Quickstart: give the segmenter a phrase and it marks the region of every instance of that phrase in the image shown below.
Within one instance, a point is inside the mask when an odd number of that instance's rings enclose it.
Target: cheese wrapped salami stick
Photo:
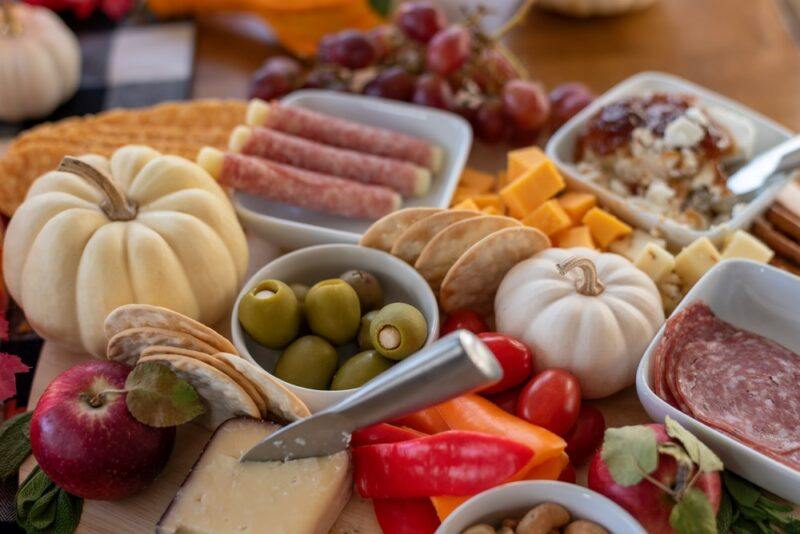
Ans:
[[[268,128],[239,126],[232,133],[229,144],[230,151],[264,158],[277,162],[309,170],[371,184],[386,186],[405,196],[421,196],[427,193],[430,187],[431,179],[430,171],[408,162],[337,148]]]
[[[256,157],[233,153],[224,153],[216,149],[205,147],[198,155],[197,162],[223,185],[251,194],[272,200],[312,210],[350,218],[377,219],[399,208],[401,204],[401,195],[385,187],[363,184],[349,180],[292,167]]]
[[[254,99],[249,104],[247,115],[247,123],[251,126],[262,126],[309,139],[325,144],[380,156],[408,161],[436,172],[442,165],[442,152],[441,148],[419,138],[386,129],[369,126],[295,106]]]

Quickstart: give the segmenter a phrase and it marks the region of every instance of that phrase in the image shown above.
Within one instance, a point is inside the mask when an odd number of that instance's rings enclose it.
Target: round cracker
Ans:
[[[294,421],[311,415],[308,408],[301,399],[280,383],[271,375],[253,363],[233,354],[220,353],[215,356],[225,364],[234,368],[252,382],[261,392],[266,402],[267,411],[288,422]]]
[[[397,237],[391,249],[391,254],[412,265],[416,262],[423,249],[434,236],[447,227],[460,221],[480,216],[480,213],[469,210],[448,210],[422,219],[414,223]]]
[[[232,418],[242,416],[252,417],[258,419],[261,415],[254,401],[241,386],[226,374],[212,366],[192,357],[170,354],[160,354],[140,358],[139,363],[150,362],[160,363],[169,366],[178,377],[190,383],[205,402],[207,412],[200,417],[199,421],[210,430],[214,430],[225,421]]]
[[[140,327],[124,330],[111,337],[108,343],[106,356],[109,360],[120,361],[134,366],[144,350],[152,346],[166,346],[194,350],[210,354],[214,354],[219,351],[207,343],[189,334],[182,332],[157,328]]]
[[[448,313],[464,308],[473,310],[484,316],[490,315],[493,311],[494,297],[502,280],[510,269],[520,262],[549,247],[551,242],[544,233],[532,227],[523,226],[503,229],[490,234],[473,245],[463,254],[449,270],[442,284],[440,292],[440,303],[444,311]]]
[[[407,208],[396,211],[385,216],[374,223],[370,227],[363,235],[359,243],[362,246],[379,249],[388,252],[390,251],[394,242],[400,234],[404,232],[407,228],[418,221],[445,210],[438,208]]]
[[[450,269],[467,249],[485,237],[499,230],[511,227],[522,226],[520,222],[509,217],[497,216],[483,216],[475,218],[467,219],[448,226],[433,237],[424,248],[415,264],[415,268],[429,284],[434,291],[438,291],[441,283]]]
[[[209,327],[176,311],[157,306],[142,304],[130,304],[121,306],[112,311],[107,317],[104,324],[104,330],[107,339],[111,339],[116,334],[124,330],[145,327],[158,328],[183,332],[191,335],[201,340],[215,348],[220,352],[237,353],[237,351],[230,341]]]

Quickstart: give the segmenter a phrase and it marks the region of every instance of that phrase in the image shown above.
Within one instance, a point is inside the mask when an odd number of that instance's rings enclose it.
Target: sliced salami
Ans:
[[[397,193],[385,187],[358,183],[350,180],[291,167],[256,157],[226,152],[219,175],[219,180],[221,184],[247,193],[304,208],[350,218],[378,219],[399,208],[402,199]]]
[[[313,171],[376,185],[386,186],[405,196],[420,196],[426,194],[430,188],[431,178],[430,171],[412,163],[330,146],[268,128],[257,128],[237,127],[231,137],[231,150],[245,154],[257,156],[281,163]]]
[[[423,167],[436,171],[441,166],[442,152],[440,148],[422,139],[386,129],[369,126],[295,106],[271,103],[256,100],[251,102],[248,112],[248,123],[252,126],[263,126],[332,146],[411,162]]]

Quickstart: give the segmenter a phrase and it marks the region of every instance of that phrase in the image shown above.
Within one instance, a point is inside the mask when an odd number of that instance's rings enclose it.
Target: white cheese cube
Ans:
[[[706,236],[696,240],[681,251],[675,258],[675,271],[681,279],[686,290],[690,288],[711,268],[720,261],[720,253],[710,240]]]
[[[765,263],[769,262],[774,255],[774,252],[762,242],[752,235],[742,230],[737,230],[733,235],[729,237],[721,256],[722,260],[733,258],[741,258],[750,259],[758,262]]]
[[[661,246],[651,242],[644,247],[634,262],[635,266],[647,274],[654,282],[658,282],[667,275],[672,272],[675,267],[675,257]]]
[[[662,239],[657,238],[641,230],[636,229],[631,233],[626,236],[611,243],[608,247],[609,251],[623,256],[633,262],[637,259],[639,255],[648,243],[655,243],[665,249],[667,243]]]

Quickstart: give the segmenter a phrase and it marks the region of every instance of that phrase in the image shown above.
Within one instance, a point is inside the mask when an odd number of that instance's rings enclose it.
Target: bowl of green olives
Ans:
[[[331,244],[300,249],[274,260],[255,273],[242,289],[233,308],[231,328],[233,342],[241,355],[260,366],[283,383],[304,401],[313,413],[341,400],[365,383],[438,338],[439,314],[437,301],[429,286],[416,270],[398,258],[378,250],[349,244]]]

